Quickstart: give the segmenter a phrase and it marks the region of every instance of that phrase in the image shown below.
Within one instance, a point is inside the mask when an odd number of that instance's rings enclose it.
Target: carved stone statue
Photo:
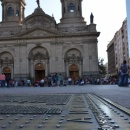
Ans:
[[[91,12],[90,19],[90,23],[93,24],[93,21],[94,17],[92,13]]]
[[[40,0],[38,0],[36,1],[39,8],[40,8]]]

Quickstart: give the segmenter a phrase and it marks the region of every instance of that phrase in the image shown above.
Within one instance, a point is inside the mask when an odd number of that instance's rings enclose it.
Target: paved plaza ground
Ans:
[[[0,88],[0,95],[5,95],[3,96],[10,95],[30,95],[53,94],[63,94],[80,93],[82,94],[87,93],[95,93],[109,99],[114,102],[119,104],[130,109],[130,87],[120,87],[117,85],[86,85],[82,86],[74,85],[59,87],[18,87],[4,88]]]
[[[69,86],[57,87],[26,87],[28,86],[20,87],[0,88],[0,130],[16,130],[20,129],[27,130],[37,130],[41,129],[48,130],[130,130],[130,87],[120,87],[117,85],[85,85],[81,86],[75,85],[67,85]]]

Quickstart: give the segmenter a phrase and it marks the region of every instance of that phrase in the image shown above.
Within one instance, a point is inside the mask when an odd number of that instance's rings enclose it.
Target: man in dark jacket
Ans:
[[[128,86],[128,79],[129,71],[128,73],[129,67],[125,59],[123,62],[123,63],[120,68],[120,77],[119,86]]]
[[[6,79],[7,87],[10,87],[10,76],[8,75],[6,75]]]

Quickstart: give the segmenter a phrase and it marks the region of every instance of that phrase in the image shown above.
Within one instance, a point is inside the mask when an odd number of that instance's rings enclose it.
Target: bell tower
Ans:
[[[74,27],[81,26],[85,26],[86,24],[86,22],[84,22],[84,18],[82,16],[82,0],[61,0],[62,10],[62,17],[60,21],[61,21],[59,25],[59,27],[64,26],[68,27],[73,24]]]
[[[76,18],[81,17],[82,17],[82,8],[81,4],[82,0],[61,0],[62,8],[62,18],[72,17],[70,18],[74,17],[78,17]]]
[[[2,4],[1,3],[2,7],[2,21],[3,25],[4,23],[13,24],[17,24],[15,23],[21,24],[22,20],[23,22],[24,16],[25,7],[26,3],[25,5],[25,0],[1,0]]]

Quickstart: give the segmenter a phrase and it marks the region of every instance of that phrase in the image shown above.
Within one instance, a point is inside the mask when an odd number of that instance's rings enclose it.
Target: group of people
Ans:
[[[63,80],[64,82],[64,78],[62,74],[60,74],[54,73],[56,74],[50,75],[49,76],[36,81],[36,84],[34,85],[35,87],[40,86],[40,87],[49,86],[47,87],[56,86],[63,86],[64,84]]]
[[[80,79],[74,82],[73,81],[70,76],[69,78],[68,76],[68,79],[65,79],[62,74],[58,74],[56,73],[53,75],[49,75],[45,80],[45,78],[40,80],[36,82],[35,86],[42,86],[40,87],[49,86],[47,87],[54,86],[66,86],[67,84],[70,85],[74,84],[77,85],[75,84],[83,85],[88,83],[93,84],[103,84],[103,81],[98,78],[91,80],[89,79],[91,78],[85,78],[87,79],[78,78]],[[121,86],[129,86],[128,80],[129,74],[129,70],[130,68],[126,61],[127,60],[124,60],[120,68],[118,73],[119,75],[118,85]],[[2,88],[6,86],[6,87],[10,87],[10,75],[2,73],[1,75],[0,73],[0,85]],[[27,84],[27,86],[31,86],[31,82],[29,78],[24,84]],[[113,80],[115,83],[115,85],[117,81],[115,80]]]

